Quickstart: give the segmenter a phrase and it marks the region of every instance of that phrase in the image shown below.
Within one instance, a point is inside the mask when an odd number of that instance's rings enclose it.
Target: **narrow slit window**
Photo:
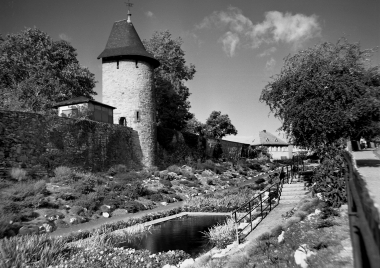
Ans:
[[[138,68],[138,61],[136,59],[135,64],[136,68]]]
[[[119,69],[119,60],[117,60],[117,69]]]
[[[136,111],[136,121],[139,122],[140,122],[140,112],[138,111]]]

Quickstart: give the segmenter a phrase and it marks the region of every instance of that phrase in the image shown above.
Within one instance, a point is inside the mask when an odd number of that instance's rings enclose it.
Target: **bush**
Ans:
[[[12,168],[10,172],[11,177],[16,180],[20,182],[25,180],[26,178],[27,173],[24,169],[20,168]]]
[[[126,173],[127,171],[127,167],[125,165],[119,164],[114,166],[113,166],[108,170],[107,174],[111,175],[112,176],[113,176],[119,173]]]
[[[60,166],[54,169],[55,178],[51,181],[56,183],[59,182],[67,182],[65,183],[72,181],[74,175],[72,170],[68,167],[62,166]]]
[[[266,181],[264,180],[266,179],[260,178],[255,181],[256,184],[260,184]]]
[[[235,241],[236,237],[236,231],[234,219],[230,218],[223,224],[218,224],[215,226],[211,228],[206,232],[204,233],[211,243],[218,248],[222,249],[226,247],[227,245],[231,244]]]
[[[86,180],[81,180],[74,183],[72,187],[75,191],[81,194],[88,194],[94,191],[95,183],[96,182],[91,179],[84,179]]]
[[[147,199],[150,199],[151,201],[160,202],[164,200],[162,195],[158,193],[154,194],[147,196]]]
[[[125,205],[124,203],[123,208],[127,210],[129,213],[133,213],[143,210],[145,210],[145,206],[142,204],[136,201],[127,201],[129,202],[125,202]]]
[[[164,186],[169,188],[173,186],[172,185],[171,181],[164,179],[160,179],[160,183],[164,185]]]
[[[179,175],[182,174],[181,168],[176,165],[172,165],[167,168],[168,172],[173,172]]]
[[[33,190],[35,194],[45,194],[47,192],[46,187],[46,182],[44,180],[40,180],[36,182],[33,186]]]
[[[125,183],[132,182],[136,180],[138,180],[142,178],[142,175],[134,171],[129,171],[131,172],[118,174],[114,177],[117,178],[119,182]]]

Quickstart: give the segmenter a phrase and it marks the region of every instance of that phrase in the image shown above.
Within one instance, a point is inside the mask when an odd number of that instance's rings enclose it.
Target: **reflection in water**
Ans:
[[[211,227],[219,223],[224,223],[227,217],[228,216],[193,216],[191,217],[184,217],[175,219],[161,223],[152,227],[147,235],[130,241],[121,243],[120,246],[127,248],[142,249],[147,249],[154,253],[171,250],[182,250],[188,253],[194,257],[207,250],[211,249],[212,245],[209,244],[207,239],[202,232],[206,232]]]

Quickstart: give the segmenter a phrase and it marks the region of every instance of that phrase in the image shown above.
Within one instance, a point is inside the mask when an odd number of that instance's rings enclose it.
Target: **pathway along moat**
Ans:
[[[219,223],[224,223],[228,216],[216,215],[212,215],[210,216],[187,216],[170,220],[153,226],[150,230],[144,237],[135,239],[132,241],[124,242],[119,245],[126,248],[143,249],[148,249],[151,253],[155,253],[172,250],[182,250],[188,253],[193,257],[195,257],[204,252],[211,250],[212,246],[204,234],[209,228]]]

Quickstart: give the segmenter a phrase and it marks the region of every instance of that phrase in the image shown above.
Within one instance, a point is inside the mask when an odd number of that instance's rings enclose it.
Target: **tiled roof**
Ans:
[[[151,54],[147,52],[132,23],[125,20],[115,22],[112,29],[105,49],[98,57],[98,59],[103,58],[111,57],[128,56],[132,58],[143,59],[153,64],[154,68],[158,67],[160,65],[159,61],[154,58]]]
[[[115,107],[99,102],[83,96],[81,96],[79,97],[73,98],[71,99],[56,103],[53,107],[57,108],[58,107],[71,105],[83,103],[89,103],[89,102],[103,106],[111,108],[116,109]]]
[[[270,133],[265,130],[259,132],[259,137],[254,139],[252,142],[252,145],[268,145],[272,146],[281,145],[289,145],[278,137]]]

